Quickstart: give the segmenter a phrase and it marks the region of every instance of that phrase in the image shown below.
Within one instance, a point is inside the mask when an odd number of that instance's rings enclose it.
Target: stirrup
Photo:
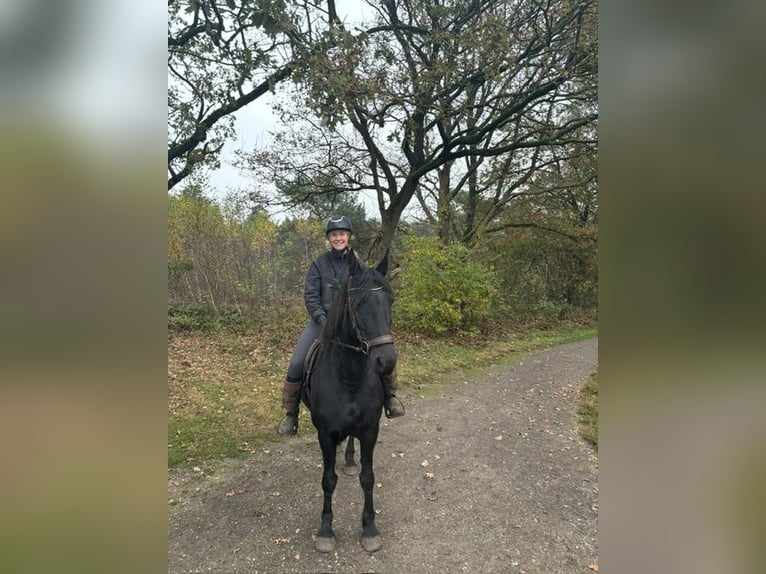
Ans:
[[[385,416],[390,419],[399,417],[405,415],[405,410],[404,406],[402,402],[397,396],[392,394],[388,400],[384,401],[384,408]],[[395,400],[399,405],[393,404],[390,407],[386,406],[386,402]],[[395,411],[397,405],[400,409],[400,412]]]
[[[278,425],[276,429],[277,434],[284,435],[294,435],[297,433],[298,423],[298,416],[287,413],[283,418]]]

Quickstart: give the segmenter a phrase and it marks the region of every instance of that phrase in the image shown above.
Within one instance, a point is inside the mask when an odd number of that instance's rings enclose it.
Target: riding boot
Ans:
[[[393,370],[392,372],[381,377],[384,391],[384,411],[387,418],[394,418],[402,416],[406,413],[403,404],[394,393],[398,387],[398,383],[396,374]]]
[[[301,383],[285,380],[282,391],[282,404],[286,411],[285,415],[277,427],[276,432],[281,435],[293,435],[297,433]]]

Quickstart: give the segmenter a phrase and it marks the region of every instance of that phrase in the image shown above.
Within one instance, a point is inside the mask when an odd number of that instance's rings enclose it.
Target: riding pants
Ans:
[[[286,377],[288,382],[293,383],[297,383],[301,382],[303,374],[304,363],[310,347],[313,342],[320,334],[322,326],[311,320],[304,329],[298,340],[289,364]]]

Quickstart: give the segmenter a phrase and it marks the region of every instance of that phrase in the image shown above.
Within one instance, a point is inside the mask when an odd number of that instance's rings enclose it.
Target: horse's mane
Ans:
[[[348,284],[349,278],[347,273],[340,285],[338,293],[329,312],[325,323],[319,337],[319,342],[323,349],[326,349],[329,342],[343,329],[344,311],[348,298]]]

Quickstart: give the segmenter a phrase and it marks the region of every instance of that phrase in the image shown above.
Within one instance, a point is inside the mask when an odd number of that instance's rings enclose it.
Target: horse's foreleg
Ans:
[[[335,549],[336,539],[332,527],[333,516],[332,505],[332,498],[337,482],[337,475],[335,471],[336,445],[329,436],[323,436],[320,432],[319,441],[323,456],[323,466],[322,487],[324,495],[324,500],[321,519],[321,525],[316,537],[315,548],[321,552],[330,552]]]
[[[345,454],[345,461],[343,471],[346,476],[357,476],[359,473],[359,468],[354,459],[355,457],[354,440],[353,436],[348,436]]]
[[[360,439],[361,463],[360,484],[364,493],[364,505],[362,517],[362,537],[360,541],[363,548],[369,552],[376,552],[382,545],[382,541],[375,523],[375,513],[373,501],[373,491],[375,479],[373,468],[373,453],[378,433],[377,428],[364,434]]]

